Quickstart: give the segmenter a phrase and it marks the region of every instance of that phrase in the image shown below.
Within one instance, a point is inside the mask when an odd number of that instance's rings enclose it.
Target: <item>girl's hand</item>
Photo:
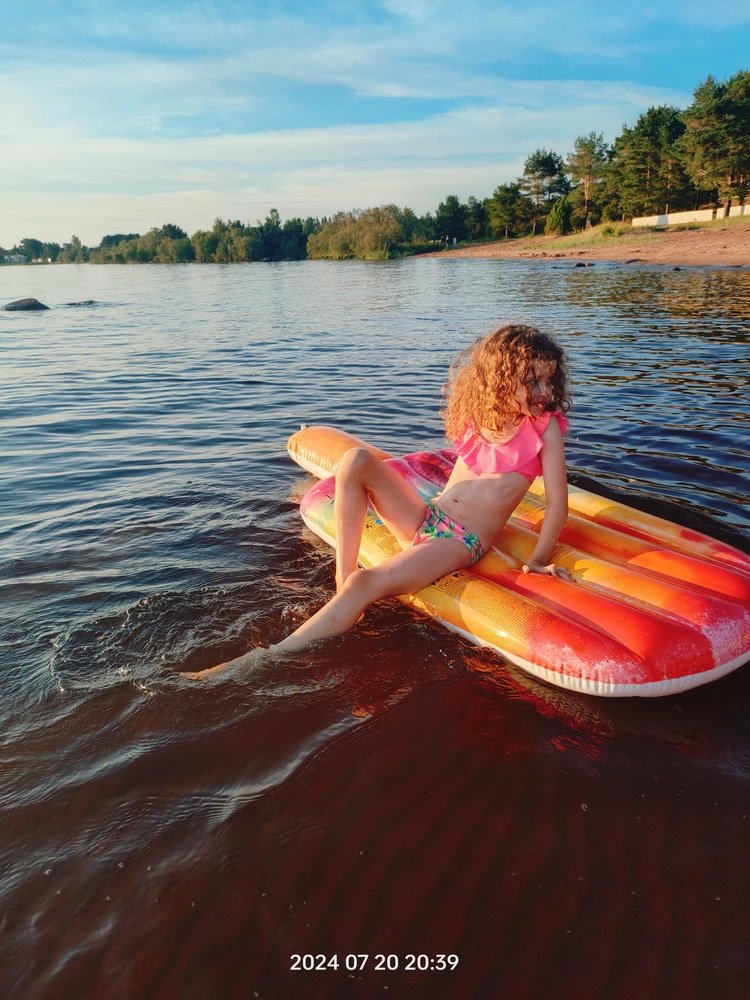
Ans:
[[[540,562],[529,561],[529,563],[523,565],[523,574],[536,573],[548,575],[573,583],[573,578],[569,571],[563,567],[558,566],[552,563],[546,565]]]

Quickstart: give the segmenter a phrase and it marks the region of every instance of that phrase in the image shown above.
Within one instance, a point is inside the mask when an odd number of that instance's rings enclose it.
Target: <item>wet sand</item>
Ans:
[[[640,229],[607,239],[594,239],[586,235],[575,237],[563,237],[541,236],[474,244],[424,256],[491,258],[552,258],[571,259],[582,263],[599,260],[679,266],[705,266],[750,267],[750,220],[705,228],[657,231]]]

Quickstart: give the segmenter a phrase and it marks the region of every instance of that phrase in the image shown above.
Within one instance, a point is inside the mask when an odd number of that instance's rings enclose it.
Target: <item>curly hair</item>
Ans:
[[[497,432],[522,420],[515,397],[519,382],[523,385],[536,360],[557,361],[557,369],[551,381],[552,397],[546,409],[567,412],[570,406],[567,384],[567,371],[564,350],[550,337],[531,326],[507,324],[475,342],[461,353],[450,369],[449,376],[442,390],[445,400],[442,416],[448,440],[454,441],[463,436],[469,423]]]

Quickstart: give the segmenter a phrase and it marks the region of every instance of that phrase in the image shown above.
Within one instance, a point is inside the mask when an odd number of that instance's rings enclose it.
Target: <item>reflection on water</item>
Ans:
[[[566,291],[570,300],[578,308],[585,308],[586,299],[594,299],[589,304],[599,308],[606,306],[614,310],[624,323],[631,325],[630,338],[643,328],[660,329],[672,337],[694,336],[715,339],[717,331],[711,327],[717,322],[722,326],[721,339],[743,343],[748,341],[749,333],[747,324],[750,305],[750,290],[747,270],[713,269],[684,269],[678,274],[666,268],[628,268],[604,265],[595,273],[588,271],[570,273]],[[740,322],[734,333],[726,329],[732,320]]]
[[[429,260],[368,263],[0,269],[2,301],[33,294],[54,308],[43,314],[0,314],[0,351],[7,385],[0,406],[5,448],[0,519],[3,665],[0,796],[3,809],[0,970],[4,997],[349,996],[346,974],[301,982],[288,969],[292,952],[456,952],[462,960],[453,979],[362,976],[355,995],[426,996],[623,997],[740,997],[748,971],[730,930],[741,910],[742,807],[748,785],[747,670],[693,693],[651,703],[603,701],[551,690],[391,601],[371,610],[356,632],[240,683],[188,686],[176,676],[280,638],[325,601],[332,589],[332,554],[300,524],[296,507],[308,481],[284,454],[285,438],[302,423],[335,423],[395,453],[440,446],[439,389],[455,353],[502,320],[524,320],[553,331],[570,351],[575,397],[567,454],[576,481],[747,547],[750,275],[747,271],[621,267],[565,268],[538,261]]]

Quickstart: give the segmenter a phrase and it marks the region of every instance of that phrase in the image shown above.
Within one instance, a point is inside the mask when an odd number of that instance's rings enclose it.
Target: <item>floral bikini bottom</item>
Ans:
[[[425,541],[438,538],[454,538],[464,544],[470,553],[472,565],[484,556],[487,550],[478,535],[468,531],[459,524],[451,519],[431,501],[426,501],[427,512],[424,520],[418,529],[412,542],[413,546]]]

